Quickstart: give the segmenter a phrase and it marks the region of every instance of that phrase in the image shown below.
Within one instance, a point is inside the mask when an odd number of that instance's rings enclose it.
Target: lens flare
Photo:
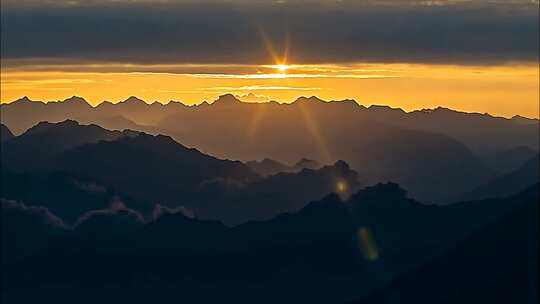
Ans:
[[[364,256],[368,261],[374,261],[378,259],[379,255],[379,251],[372,234],[370,230],[365,227],[361,227],[357,233],[361,249]]]
[[[347,185],[346,181],[342,180],[338,180],[336,184],[336,191],[341,194],[346,193],[348,189],[348,185]]]

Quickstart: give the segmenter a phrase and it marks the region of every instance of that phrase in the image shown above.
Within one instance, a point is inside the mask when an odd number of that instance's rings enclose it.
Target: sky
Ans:
[[[149,102],[175,100],[190,104],[213,100],[223,93],[233,93],[248,101],[261,102],[271,100],[289,102],[300,96],[318,96],[327,100],[354,99],[362,105],[384,104],[409,110],[442,106],[472,112],[478,112],[510,117],[517,114],[530,117],[539,117],[539,28],[539,3],[535,0],[455,0],[423,1],[383,0],[379,1],[289,0],[268,1],[250,0],[85,0],[3,0],[1,14],[1,102],[9,102],[23,96],[44,101],[64,99],[74,95],[82,96],[94,105],[104,100],[116,102],[135,95]]]

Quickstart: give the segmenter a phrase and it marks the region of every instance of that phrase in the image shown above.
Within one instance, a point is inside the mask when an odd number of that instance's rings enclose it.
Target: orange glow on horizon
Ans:
[[[516,115],[539,118],[539,69],[537,64],[496,66],[467,66],[400,64],[286,64],[282,61],[273,65],[232,65],[228,64],[204,65],[183,64],[169,65],[128,65],[116,64],[72,65],[68,66],[56,65],[2,66],[1,91],[1,102],[9,102],[28,95],[31,99],[48,101],[65,99],[74,95],[81,96],[94,105],[106,100],[118,102],[133,94],[149,102],[158,101],[164,103],[174,99],[189,104],[215,100],[219,95],[230,93],[240,96],[251,94],[260,102],[271,100],[290,102],[301,96],[317,96],[325,100],[353,99],[363,105],[379,104],[402,108],[407,111],[441,106],[469,112],[489,113],[493,115],[509,117]]]
[[[285,64],[279,64],[274,66],[281,72],[285,72],[289,67]]]

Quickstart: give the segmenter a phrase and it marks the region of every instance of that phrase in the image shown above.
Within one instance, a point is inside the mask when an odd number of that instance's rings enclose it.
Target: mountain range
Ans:
[[[538,206],[538,185],[510,198],[463,203],[449,206],[426,206],[406,197],[405,191],[395,184],[383,184],[361,190],[345,200],[334,194],[310,203],[295,213],[281,215],[270,220],[249,223],[229,228],[218,222],[194,219],[180,212],[166,210],[159,212],[154,219],[147,221],[136,211],[122,206],[114,208],[91,211],[85,214],[72,227],[46,209],[11,201],[2,201],[2,274],[3,300],[17,299],[24,302],[53,299],[58,303],[67,303],[84,289],[89,293],[80,303],[89,303],[105,296],[112,300],[121,298],[129,302],[142,303],[149,300],[160,301],[174,294],[189,302],[211,302],[218,301],[242,303],[264,303],[308,301],[314,303],[347,302],[382,287],[394,288],[391,282],[415,269],[431,269],[431,263],[455,274],[444,279],[453,286],[476,286],[473,279],[463,281],[468,275],[450,267],[461,260],[444,265],[437,261],[464,257],[461,249],[476,246],[487,249],[500,244],[515,244],[474,266],[479,272],[496,267],[499,260],[509,265],[518,262],[526,268],[538,261],[529,252],[531,244],[525,230],[531,225],[529,218],[536,213],[520,211]],[[533,283],[527,273],[516,272],[512,275],[526,285]],[[506,231],[515,232],[524,237],[509,239]],[[420,283],[425,276],[421,273],[409,275]],[[473,259],[482,251],[474,251],[465,258]],[[506,217],[515,218],[514,214],[520,215],[508,225]],[[419,295],[431,296],[435,292],[427,291]],[[483,230],[495,232],[483,235]],[[527,260],[520,260],[520,256],[528,256]],[[435,299],[431,303],[445,303]],[[467,295],[467,301],[476,298]]]
[[[538,120],[516,117],[509,119],[494,117],[486,114],[464,113],[442,108],[409,112],[382,106],[365,107],[352,100],[327,102],[314,97],[301,97],[291,104],[242,102],[233,95],[223,95],[211,104],[205,102],[195,106],[187,106],[177,102],[149,104],[133,96],[117,104],[104,102],[94,108],[78,96],[59,102],[40,103],[24,98],[8,104],[2,104],[2,121],[17,135],[41,121],[58,122],[73,118],[82,123],[94,123],[107,128],[122,130],[128,129],[170,136],[187,147],[194,147],[205,153],[222,158],[244,161],[254,170],[263,175],[292,171],[282,166],[257,170],[255,161],[267,159],[288,166],[303,158],[311,159],[322,165],[344,160],[369,183],[392,181],[402,184],[417,198],[425,202],[447,203],[455,200],[504,173],[508,173],[524,162],[524,153],[509,154],[509,164],[502,169],[494,155],[521,148],[529,151],[528,155],[538,153]]]
[[[72,198],[71,192],[96,200],[96,193],[102,193],[100,203],[93,207],[103,206],[105,200],[117,195],[132,202],[129,206],[146,215],[158,204],[172,208],[185,207],[190,209],[202,218],[217,219],[233,225],[250,220],[269,218],[283,212],[297,210],[310,201],[321,197],[335,190],[338,184],[342,184],[340,192],[344,195],[357,189],[361,183],[361,178],[343,160],[317,169],[301,168],[313,163],[302,159],[294,172],[283,172],[268,176],[260,176],[244,163],[216,158],[178,143],[168,136],[147,134],[128,130],[121,131],[110,131],[95,125],[83,125],[71,120],[58,123],[41,122],[20,135],[4,142],[2,148],[3,198],[36,202],[47,198],[46,202],[39,204],[49,207],[49,201],[65,201]],[[75,208],[67,204],[64,208],[53,210],[60,215],[78,216],[74,210],[83,211],[89,207]],[[64,191],[51,191],[60,185],[64,187]],[[42,187],[45,179],[45,185],[57,185],[53,187]]]
[[[337,115],[348,115],[350,102],[323,103],[309,98],[296,105],[271,104],[270,116],[281,121],[275,128],[292,127],[282,141],[296,150],[284,162],[274,155],[242,161],[215,156],[184,144],[176,137],[138,130],[110,130],[96,124],[85,124],[72,119],[56,122],[41,121],[16,136],[2,124],[0,197],[2,233],[2,301],[72,303],[75,296],[88,295],[76,302],[91,303],[107,298],[107,302],[158,302],[173,297],[188,302],[282,303],[415,302],[423,303],[474,302],[509,298],[531,301],[537,279],[528,269],[539,264],[533,243],[537,236],[529,230],[538,222],[533,213],[539,201],[538,153],[531,147],[521,145],[492,155],[492,162],[501,166],[486,167],[490,162],[461,142],[446,135],[406,129],[370,120],[337,121]],[[198,132],[221,142],[223,133],[242,129],[251,106],[225,95],[215,104],[201,105],[187,112],[177,111],[184,121],[200,128],[204,126],[196,118],[210,117],[208,130]],[[348,159],[321,159],[329,151],[309,152],[331,141],[336,151],[368,162],[358,170]],[[456,201],[446,204],[425,203],[425,197],[435,197],[441,189]],[[269,135],[253,141],[264,146],[264,139],[279,140],[260,119],[258,127]],[[394,179],[403,181],[407,186],[391,182],[377,183],[381,169]],[[306,113],[307,130],[299,130],[293,121]],[[143,109],[147,106],[133,99],[127,102]],[[276,153],[287,152],[287,145],[275,148]],[[369,129],[357,131],[352,121]],[[237,114],[236,126],[226,127]],[[246,143],[238,151],[250,152]],[[358,149],[359,157],[348,149]],[[74,105],[85,106],[81,99]],[[431,286],[422,294],[422,286]],[[525,120],[521,125],[535,125]]]

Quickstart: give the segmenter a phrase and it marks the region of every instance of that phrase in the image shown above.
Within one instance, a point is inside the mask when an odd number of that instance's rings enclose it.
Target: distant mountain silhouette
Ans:
[[[495,117],[485,114],[465,113],[443,108],[409,112],[384,106],[363,107],[352,100],[327,102],[315,97],[301,97],[291,104],[280,104],[276,102],[258,103],[243,103],[231,94],[222,96],[211,104],[203,103],[197,106],[186,106],[178,102],[171,102],[165,105],[158,103],[149,104],[135,97],[131,97],[120,103],[103,102],[96,107],[91,107],[83,100],[77,97],[60,102],[43,103],[30,101],[26,98],[1,106],[2,122],[18,134],[40,121],[58,122],[70,118],[87,123],[93,122],[112,129],[132,129],[152,134],[166,134],[187,146],[218,157],[246,161],[268,157],[280,163],[292,163],[301,158],[313,159],[321,164],[329,164],[341,159],[372,182],[393,181],[401,183],[421,201],[448,202],[492,179],[500,169],[483,160],[492,158],[494,154],[521,146],[537,151],[539,133],[538,120],[519,117],[508,119]]]
[[[351,169],[345,162],[339,161],[334,164],[316,170],[306,169],[296,173],[279,173],[265,178],[241,185],[219,180],[214,182],[205,183],[201,188],[195,203],[186,205],[193,209],[196,215],[202,218],[219,220],[230,225],[235,225],[254,220],[265,220],[286,212],[295,212],[304,207],[311,201],[320,199],[330,193],[336,192],[345,199],[365,184],[359,174]]]
[[[132,96],[119,103],[104,102],[95,107],[92,114],[86,118],[89,119],[103,119],[109,117],[121,116],[139,125],[154,125],[166,117],[179,111],[184,110],[190,107],[178,102],[170,102],[166,105],[156,102],[149,104],[142,100],[134,96]]]
[[[89,209],[103,208],[112,201],[112,197],[120,195],[128,206],[146,215],[158,203],[174,208],[182,206],[192,209],[199,217],[220,220],[228,224],[236,224],[250,220],[270,218],[280,213],[298,210],[310,201],[318,199],[329,193],[336,191],[345,196],[354,191],[362,184],[361,178],[344,162],[337,162],[333,165],[316,170],[309,169],[262,178],[247,166],[237,161],[221,160],[188,148],[165,136],[154,136],[127,130],[123,131],[110,131],[94,125],[81,125],[73,120],[59,123],[41,123],[4,145],[5,153],[2,153],[4,184],[3,197],[24,202],[31,205],[43,205],[70,221]],[[87,186],[100,189],[97,193],[84,191]],[[56,201],[56,206],[39,202],[44,199]],[[63,191],[55,192],[58,187],[63,187]]]
[[[430,132],[434,132],[446,135],[458,140],[466,145],[475,152],[481,155],[488,154],[518,146],[524,145],[538,151],[539,147],[538,138],[540,132],[538,119],[531,119],[515,117],[512,119],[494,117],[488,114],[470,113],[461,112],[441,107],[435,109],[421,110],[408,113],[393,110],[378,111],[378,115],[372,115],[371,118],[396,126],[411,129]],[[371,106],[367,111],[369,114]]]
[[[534,125],[539,123],[539,120],[537,119],[533,119],[525,117],[518,115],[516,115],[511,118],[512,122],[513,121],[520,124],[530,124]]]
[[[533,158],[538,152],[526,146],[519,146],[513,148],[500,151],[495,153],[491,155],[486,155],[484,159],[487,166],[495,170],[499,175],[509,173],[517,169],[527,161]]]
[[[444,255],[408,274],[386,287],[354,303],[388,304],[393,303],[416,303],[420,304],[455,303],[471,304],[482,303],[537,303],[538,296],[538,201],[531,201],[525,205],[518,207],[508,215],[496,222],[474,233]]]
[[[247,165],[260,175],[265,176],[274,175],[278,173],[298,172],[304,169],[310,169],[315,170],[321,168],[320,164],[314,160],[310,160],[304,158],[298,161],[294,166],[290,166],[277,161],[273,160],[269,158],[265,158],[260,161],[250,161],[246,162]]]
[[[540,154],[535,154],[537,155],[531,158],[515,170],[509,173],[497,177],[485,184],[480,186],[469,194],[465,195],[464,199],[480,199],[490,197],[503,197],[512,195],[521,191],[531,185],[540,182]]]
[[[539,149],[537,140],[539,120],[527,118],[517,115],[509,119],[494,117],[488,114],[470,113],[461,112],[441,107],[415,111],[407,113],[401,109],[374,105],[368,108],[359,105],[353,100],[344,100],[340,103],[350,104],[353,116],[360,116],[364,119],[374,120],[392,125],[411,129],[444,134],[461,141],[476,152],[491,153],[523,145],[531,147],[535,150]],[[199,106],[186,106],[179,102],[170,101],[167,105],[156,102],[149,104],[134,96],[116,104],[106,101],[93,108],[82,98],[74,96],[63,101],[46,103],[31,100],[25,97],[8,104],[2,104],[2,121],[16,133],[19,134],[40,121],[56,122],[71,119],[91,121],[95,122],[108,117],[121,116],[140,125],[156,126],[164,119],[173,114],[192,111],[199,108],[210,108],[208,103],[203,103]],[[249,104],[240,101],[233,94],[227,94],[222,96],[212,104],[221,108]],[[303,104],[316,103],[333,104],[314,97],[300,97],[295,101]],[[268,105],[279,106],[277,102],[269,102],[262,105]],[[285,104],[282,108],[287,108]]]
[[[124,137],[118,140],[81,146],[68,151],[57,160],[57,169],[68,172],[77,176],[87,177],[114,187],[118,191],[128,193],[134,197],[142,200],[159,202],[171,205],[182,203],[183,195],[193,195],[199,191],[201,183],[219,179],[242,183],[259,178],[250,168],[238,161],[221,160],[204,154],[195,149],[190,149],[176,142],[172,138],[160,135],[156,136],[144,134],[133,137]]]
[[[116,125],[115,129],[128,129],[136,125],[140,126],[139,131],[149,131],[142,126],[147,125],[155,124],[163,118],[187,107],[180,103],[172,102],[167,105],[156,103],[149,104],[135,97],[130,97],[124,101],[114,104],[110,102],[104,102],[95,107],[93,107],[82,98],[75,96],[62,101],[44,103],[40,101],[33,101],[26,97],[20,99],[8,104],[2,104],[0,114],[2,122],[5,124],[17,134],[21,134],[29,128],[42,121],[54,123],[70,119],[76,120],[82,123],[90,123],[103,124],[103,127],[111,128],[112,120]],[[123,125],[119,125],[119,119],[125,120]]]
[[[253,222],[230,228],[216,222],[192,219],[178,212],[166,212],[148,223],[134,211],[123,207],[87,212],[72,230],[46,209],[26,206],[16,202],[2,202],[2,251],[4,259],[2,265],[2,299],[26,303],[37,300],[71,304],[74,296],[86,289],[88,295],[80,302],[90,303],[100,299],[121,299],[136,303],[174,298],[190,302],[217,302],[253,303],[254,298],[260,303],[295,303],[306,301],[313,303],[348,302],[376,288],[388,286],[394,279],[433,260],[450,261],[449,266],[442,262],[426,268],[444,271],[453,270],[456,275],[434,281],[434,276],[418,276],[418,280],[429,277],[432,285],[444,280],[453,286],[484,286],[490,273],[507,270],[506,266],[484,272],[485,281],[476,281],[461,269],[479,269],[507,257],[506,265],[534,251],[522,250],[522,240],[536,240],[536,236],[528,233],[529,218],[537,214],[528,210],[531,202],[537,203],[539,198],[538,185],[514,197],[444,206],[426,206],[406,197],[406,192],[394,183],[365,188],[344,200],[334,194],[307,205],[296,213],[281,215],[263,222]],[[487,226],[500,221],[511,224],[495,225],[513,233],[504,233],[505,237],[492,239],[489,234],[472,235],[472,241],[460,242],[474,232],[484,229],[497,232]],[[467,244],[475,249],[462,260],[461,245],[452,250],[456,244]],[[519,221],[499,220],[507,213],[523,214]],[[436,294],[428,289],[423,295]],[[413,288],[429,286],[418,283]]]
[[[62,101],[45,103],[41,102],[31,101],[27,96],[8,104],[2,104],[0,113],[1,121],[5,124],[16,134],[20,134],[40,122],[44,121],[53,123],[75,118],[89,113],[93,108],[82,98],[75,96]]]
[[[256,161],[249,161],[245,163],[254,171],[262,176],[266,176],[273,175],[284,172],[292,172],[296,170],[294,168],[287,165],[274,160],[267,158],[262,159],[264,160]]]
[[[316,169],[320,167],[320,165],[317,161],[304,158],[300,160],[294,165],[294,168],[298,170],[307,169]]]
[[[119,116],[105,116],[101,118],[95,117],[83,117],[77,118],[77,121],[82,124],[95,124],[107,129],[112,130],[135,130],[156,135],[160,133],[160,130],[151,126],[144,126],[136,123],[122,116],[118,115]]]
[[[492,177],[492,172],[484,167],[471,151],[458,142],[445,136],[397,128],[381,122],[376,122],[365,117],[363,109],[353,101],[325,102],[315,98],[301,98],[291,104],[282,105],[275,103],[253,104],[240,102],[232,96],[226,96],[217,100],[225,106],[212,105],[197,107],[171,116],[158,125],[162,129],[167,130],[179,140],[189,146],[195,146],[208,153],[222,157],[229,156],[239,159],[258,159],[267,155],[280,162],[290,163],[304,157],[315,160],[320,163],[331,163],[338,159],[343,159],[364,176],[368,177],[373,181],[395,181],[401,183],[420,199],[427,201],[448,201],[451,195],[468,191]]]
[[[3,124],[0,124],[0,142],[3,142],[11,139],[14,137],[13,133],[9,130],[10,129]]]
[[[62,153],[68,150],[84,144],[96,143],[102,141],[110,141],[125,137],[135,136],[139,132],[129,131],[110,131],[96,125],[81,125],[77,122],[72,120],[68,120],[58,123],[54,123],[42,122],[31,128],[21,135],[3,144],[2,153],[2,167],[18,170],[23,170],[45,169],[53,165],[52,163]]]

